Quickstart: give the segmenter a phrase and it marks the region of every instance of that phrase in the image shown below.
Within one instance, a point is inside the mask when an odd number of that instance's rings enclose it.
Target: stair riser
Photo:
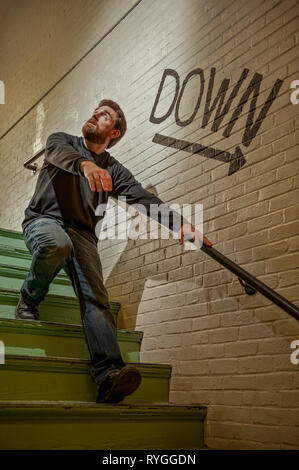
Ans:
[[[204,445],[204,430],[203,426],[206,415],[206,407],[185,407],[148,405],[140,406],[108,405],[95,405],[63,403],[49,404],[43,403],[35,404],[15,404],[11,403],[7,405],[0,403],[0,448],[10,450],[20,449],[27,450],[45,449],[49,450],[70,449],[94,450],[181,449],[201,449]],[[182,453],[180,459],[173,463],[186,464],[195,462],[185,461]]]
[[[82,325],[78,299],[75,297],[68,298],[66,297],[56,297],[48,294],[43,301],[39,304],[40,321],[75,324],[76,325]],[[18,302],[19,296],[19,290],[13,289],[0,289],[0,318],[15,319],[15,308]],[[117,316],[119,309],[119,303],[115,302],[110,302],[110,308],[116,322],[117,322]]]
[[[0,237],[0,245],[3,245],[8,246],[12,248],[25,250],[28,251],[28,250],[25,244],[23,237],[21,233],[15,234],[15,236],[11,236],[11,232],[6,232],[6,233],[1,230]]]
[[[95,402],[98,390],[98,386],[93,381],[89,373],[88,367],[76,368],[76,371],[72,371],[72,365],[66,366],[59,371],[55,370],[49,370],[45,371],[29,366],[22,370],[19,368],[14,369],[6,368],[6,365],[0,365],[0,375],[1,379],[0,388],[0,400],[31,400],[72,401]],[[169,381],[168,377],[142,375],[142,381],[140,387],[131,395],[126,398],[122,403],[168,403]]]
[[[9,273],[9,275],[5,274],[0,274],[0,288],[5,289],[15,289],[20,290],[27,275],[27,273]],[[50,285],[49,294],[66,296],[70,297],[74,297],[75,295],[72,285],[67,285],[59,284],[55,283],[55,279]]]
[[[194,420],[190,421],[186,419],[185,421],[172,419],[167,421],[162,419],[150,420],[141,417],[115,420],[94,420],[78,421],[71,419],[45,419],[36,415],[35,420],[28,418],[25,422],[16,420],[11,424],[0,423],[0,449],[9,450],[64,450],[100,450],[169,449],[200,449],[203,445],[203,423]]]
[[[79,307],[75,308],[67,305],[61,306],[53,304],[51,305],[47,304],[45,299],[39,308],[40,318],[41,321],[45,321],[67,323],[78,325],[82,325]],[[15,309],[16,305],[6,305],[0,304],[0,318],[15,319]]]
[[[56,336],[53,334],[45,335],[27,333],[25,329],[23,333],[11,333],[7,331],[3,331],[0,325],[0,339],[5,344],[5,354],[18,354],[32,356],[54,356],[74,358],[90,359],[89,352],[83,335],[76,334],[73,336]],[[123,335],[118,335],[118,342],[120,347],[121,353],[124,361],[129,362],[140,363],[139,353],[140,349],[140,341],[126,341]]]

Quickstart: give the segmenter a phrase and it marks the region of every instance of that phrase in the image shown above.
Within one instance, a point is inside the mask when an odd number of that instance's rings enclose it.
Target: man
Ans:
[[[47,140],[44,161],[37,182],[34,194],[26,210],[22,226],[25,243],[32,255],[32,263],[28,275],[21,288],[19,302],[16,308],[16,319],[39,320],[38,306],[48,292],[50,283],[62,267],[70,278],[75,292],[79,300],[83,329],[91,359],[91,376],[99,386],[97,403],[118,403],[137,389],[141,381],[140,373],[136,368],[123,362],[117,341],[115,323],[109,307],[108,294],[103,281],[102,268],[97,249],[96,225],[103,218],[104,214],[97,215],[97,208],[106,203],[109,195],[126,197],[128,204],[143,204],[148,211],[151,204],[162,204],[161,200],[140,185],[129,171],[108,153],[106,149],[116,144],[125,134],[127,126],[124,114],[118,104],[111,100],[102,100],[82,129],[83,137],[74,136],[61,132],[51,134]],[[180,232],[180,244],[186,235],[191,235],[199,248],[202,242],[210,246],[212,244],[186,221],[169,209],[170,229]],[[161,214],[157,219],[161,222]]]

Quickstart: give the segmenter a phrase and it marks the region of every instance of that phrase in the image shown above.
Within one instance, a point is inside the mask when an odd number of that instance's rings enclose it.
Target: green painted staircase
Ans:
[[[0,361],[0,450],[77,449],[93,450],[106,449],[204,449],[203,428],[207,408],[200,406],[181,406],[169,404],[169,383],[171,376],[171,365],[140,363],[140,350],[143,333],[136,331],[118,330],[117,336],[124,362],[135,364],[142,376],[142,383],[136,392],[117,405],[96,404],[97,387],[90,377],[89,368],[89,355],[82,329],[79,305],[68,277],[61,270],[52,283],[48,294],[40,306],[40,321],[15,320],[14,310],[18,300],[20,288],[28,272],[32,257],[24,244],[22,233],[0,228],[0,341],[5,350],[4,361]],[[111,302],[111,309],[116,321],[120,303]]]

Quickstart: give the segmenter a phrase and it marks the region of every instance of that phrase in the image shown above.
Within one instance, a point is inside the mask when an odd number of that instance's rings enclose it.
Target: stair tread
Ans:
[[[43,416],[54,420],[57,419],[57,415],[66,417],[73,415],[79,419],[80,416],[91,419],[103,418],[108,415],[110,420],[110,418],[119,419],[132,416],[139,416],[145,419],[159,418],[164,420],[173,419],[178,419],[202,421],[206,418],[207,412],[207,407],[201,404],[183,405],[156,402],[154,403],[118,403],[114,404],[90,402],[78,401],[60,401],[38,400],[18,400],[12,401],[0,400],[0,416],[9,418],[12,416],[19,416],[19,419],[27,419],[32,415],[35,420],[36,412],[41,420]]]
[[[78,358],[69,357],[55,356],[37,356],[33,355],[11,354],[5,354],[5,360],[10,359],[30,360],[40,362],[61,362],[65,363],[65,362],[69,363],[69,362],[86,365],[90,363],[90,359]],[[146,368],[151,367],[165,369],[170,369],[173,367],[169,364],[153,363],[129,363],[137,367],[144,367]],[[2,364],[2,367],[6,365]]]
[[[69,323],[57,322],[29,320],[18,319],[2,318],[0,316],[0,331],[3,324],[7,323],[7,326],[12,326],[19,329],[39,329],[42,327],[58,330],[72,329],[83,334],[83,328],[81,325]],[[138,336],[142,336],[144,332],[136,330],[117,329],[117,332],[134,334]]]
[[[118,408],[122,410],[127,409],[141,409],[145,408],[149,409],[164,409],[177,411],[196,410],[201,410],[206,409],[206,406],[200,404],[182,405],[171,403],[128,403],[120,403],[114,404],[102,403],[79,401],[63,401],[55,400],[57,401],[43,400],[0,400],[0,409],[6,407],[16,408],[27,407],[35,407],[54,408],[56,407],[63,408],[67,407],[80,408]]]

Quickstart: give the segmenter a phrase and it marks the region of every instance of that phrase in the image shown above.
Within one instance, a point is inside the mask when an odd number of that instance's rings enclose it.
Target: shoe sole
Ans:
[[[112,384],[108,394],[107,393],[103,400],[97,400],[98,403],[102,402],[111,403],[117,403],[123,400],[127,396],[135,392],[139,386],[141,382],[142,378],[139,372],[136,368],[130,367],[129,366],[123,368],[116,376],[112,382]]]
[[[27,320],[39,321],[39,317],[32,316],[28,317],[23,317],[19,315],[18,314],[16,309],[15,311],[15,317],[16,319]]]

